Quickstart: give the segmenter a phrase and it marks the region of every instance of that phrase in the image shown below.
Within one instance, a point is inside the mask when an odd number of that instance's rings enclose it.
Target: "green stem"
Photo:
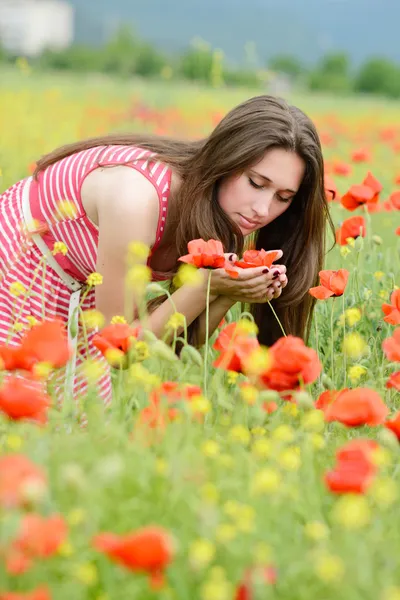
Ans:
[[[206,298],[206,321],[205,325],[206,329],[205,334],[205,349],[204,353],[203,374],[203,387],[205,396],[207,397],[207,386],[208,364],[209,342],[209,304],[211,281],[211,276],[212,272],[210,269],[208,277],[207,289]]]
[[[345,310],[344,293],[342,296],[342,302],[343,322],[343,341],[344,341],[346,334],[346,321]],[[346,388],[347,384],[347,370],[346,359],[346,355],[347,354],[343,353],[343,359],[344,379],[344,383],[343,387]]]
[[[276,319],[282,332],[284,337],[287,337],[287,335],[276,313],[270,301],[268,301],[268,304]]]
[[[333,333],[334,329],[333,325],[334,321],[334,297],[332,300],[331,315],[330,319],[331,347],[331,376],[333,382],[334,380],[334,335]]]

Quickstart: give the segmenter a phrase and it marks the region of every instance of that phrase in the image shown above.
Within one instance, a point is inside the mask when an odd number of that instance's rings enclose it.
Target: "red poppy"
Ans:
[[[192,264],[198,268],[225,268],[226,272],[233,278],[237,278],[239,274],[236,268],[235,270],[232,264],[225,258],[223,246],[221,242],[213,239],[206,241],[200,238],[200,239],[193,240],[188,243],[188,254],[181,257],[177,260],[190,264]]]
[[[47,483],[44,471],[33,463],[25,456],[21,454],[13,454],[0,457],[0,505],[4,508],[21,507],[25,505],[26,501],[26,491],[30,485],[46,488]]]
[[[388,360],[395,362],[400,362],[400,328],[394,329],[393,336],[385,339],[382,343],[382,347],[385,354]]]
[[[400,441],[400,412],[397,412],[393,419],[385,421],[384,425],[394,433],[399,441]]]
[[[395,325],[400,325],[400,289],[399,289],[392,292],[390,299],[391,304],[384,303],[382,306],[382,310],[385,314],[384,321],[390,324]]]
[[[221,352],[213,364],[215,367],[238,372],[243,372],[244,366],[244,362],[252,352],[260,347],[258,340],[254,337],[250,337],[242,331],[239,324],[235,322],[225,327],[219,334],[213,346],[214,349]]]
[[[315,408],[320,410],[325,411],[328,406],[332,403],[340,392],[340,390],[327,390],[323,392],[322,392],[319,397],[316,401],[315,404]],[[348,389],[347,387],[346,390]]]
[[[51,600],[51,594],[49,590],[46,586],[41,586],[30,592],[5,592],[0,595],[0,600]]]
[[[395,235],[396,235],[400,236],[400,226],[398,227],[397,227],[395,231]]]
[[[394,208],[398,210],[400,210],[400,191],[395,191],[390,195],[389,200]]]
[[[200,238],[200,239],[193,240],[188,243],[188,254],[179,258],[180,261],[190,264],[192,264],[199,268],[220,268],[224,266],[226,259],[224,255],[224,250],[221,242],[213,239],[206,241]]]
[[[355,210],[360,206],[367,204],[368,210],[379,201],[379,193],[382,191],[383,187],[379,181],[373,176],[371,172],[368,173],[361,185],[352,185],[347,193],[342,197],[341,202],[344,207],[351,211]]]
[[[51,404],[51,398],[43,390],[43,386],[36,382],[9,375],[4,379],[0,388],[0,411],[7,415],[11,420],[31,420],[43,424],[47,422],[47,413],[48,409]]]
[[[106,554],[109,558],[123,565],[131,571],[141,571],[147,573],[151,578],[152,584],[160,584],[163,580],[163,573],[165,569],[173,559],[174,553],[173,543],[169,534],[165,529],[155,526],[147,526],[129,534],[121,535],[110,533],[101,533],[94,537],[93,541],[93,545],[95,549]]]
[[[338,200],[339,199],[337,187],[332,177],[326,174],[324,176],[324,187],[326,198],[329,202],[334,200]]]
[[[365,220],[363,216],[356,216],[348,218],[342,224],[336,231],[336,242],[342,246],[347,245],[348,238],[352,238],[355,239],[360,236],[365,237],[366,235],[366,225]]]
[[[242,260],[236,261],[234,264],[235,266],[243,268],[251,268],[263,266],[270,268],[275,260],[276,260],[280,253],[277,251],[266,251],[262,249],[260,250],[248,250],[244,252]]]
[[[69,346],[65,324],[60,320],[55,320],[42,322],[30,329],[23,337],[19,346],[15,347],[7,346],[0,346],[0,358],[4,363],[5,370],[22,370],[31,371],[35,364],[39,362],[47,362],[54,368],[59,368],[65,366],[71,356],[71,351]]]
[[[257,584],[272,585],[276,583],[277,577],[276,569],[272,566],[259,566],[247,569],[242,580],[239,584],[236,590],[235,600],[254,600],[255,598],[254,594]]]
[[[63,517],[60,515],[55,515],[46,518],[38,514],[26,514],[22,519],[20,530],[16,539],[13,543],[13,548],[18,551],[31,558],[48,558],[54,555],[65,541],[67,536],[67,527]]]
[[[391,374],[386,384],[387,389],[393,388],[397,390],[398,391],[400,391],[400,371],[398,371]]]
[[[319,274],[321,285],[309,289],[309,294],[316,298],[323,300],[333,296],[336,297],[343,295],[349,275],[349,271],[342,269],[336,270],[338,271],[326,270],[320,271]]]
[[[308,384],[313,382],[320,374],[322,367],[317,354],[313,349],[306,346],[301,338],[289,335],[289,336],[281,338],[270,347],[270,355],[272,359],[272,363],[265,372],[260,375],[260,383],[268,389],[273,389],[280,392],[296,390],[302,384]]]
[[[266,401],[262,404],[262,408],[267,414],[271,414],[274,412],[278,409],[278,405],[276,402],[272,401]]]
[[[350,164],[343,162],[338,161],[333,164],[333,171],[336,175],[343,176],[347,176],[351,174],[352,168]]]
[[[377,468],[373,460],[373,453],[380,447],[375,441],[366,439],[360,439],[356,440],[352,440],[339,449],[336,454],[336,464],[333,470],[326,473],[324,477],[325,483],[330,491],[334,493],[351,493],[360,494],[365,493],[373,481],[377,472]]]
[[[356,389],[345,390],[341,391],[332,402],[325,409],[325,420],[329,422],[332,421],[338,421],[349,427],[355,427],[363,425],[375,426],[383,423],[389,411],[379,394],[373,390],[366,388],[354,388]]]
[[[132,344],[137,338],[140,332],[140,327],[131,328],[128,324],[116,323],[107,326],[94,336],[92,340],[94,346],[99,349],[101,353],[105,356],[109,350],[117,350],[121,352],[121,354],[127,354]]]
[[[366,162],[370,162],[371,160],[371,155],[369,150],[365,148],[361,148],[353,151],[351,155],[351,159],[352,161],[357,163]]]

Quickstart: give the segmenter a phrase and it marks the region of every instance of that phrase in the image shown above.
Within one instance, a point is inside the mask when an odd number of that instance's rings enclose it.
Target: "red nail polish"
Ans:
[[[263,273],[267,273],[270,271],[268,270],[270,269],[266,268],[261,272]]]

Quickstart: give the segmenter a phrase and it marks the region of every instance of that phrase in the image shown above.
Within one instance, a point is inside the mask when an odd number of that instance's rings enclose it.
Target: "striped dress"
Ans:
[[[151,152],[131,146],[102,146],[79,152],[59,161],[39,174],[38,182],[32,181],[29,196],[32,215],[44,231],[42,237],[49,249],[53,250],[55,242],[63,242],[68,248],[67,255],[57,254],[55,258],[64,271],[80,282],[85,282],[89,274],[96,271],[98,239],[99,228],[86,216],[81,199],[81,187],[86,176],[96,168],[109,165],[127,165],[141,172],[154,186],[158,194],[160,206],[158,224],[153,251],[159,245],[164,231],[171,180],[171,171],[164,164],[154,161]],[[70,296],[71,292],[53,269],[46,264],[38,248],[25,237],[22,207],[22,192],[28,180],[22,180],[4,192],[0,197],[0,343],[18,344],[24,331],[32,324],[32,317],[40,321],[59,317],[67,323]],[[96,330],[90,330],[86,341],[80,333],[78,340],[77,371],[74,387],[74,396],[77,400],[86,392],[87,380],[82,365],[88,358],[97,361],[103,368],[103,373],[98,382],[99,393],[107,404],[111,399],[111,380],[108,366],[101,355],[91,342]],[[83,311],[95,308],[95,290],[91,287],[81,305]],[[62,394],[64,373],[60,373],[56,385],[56,394]],[[23,291],[18,296],[18,288]]]

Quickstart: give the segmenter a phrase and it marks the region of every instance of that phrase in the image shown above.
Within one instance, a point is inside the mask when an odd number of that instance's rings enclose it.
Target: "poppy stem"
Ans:
[[[346,320],[345,309],[344,294],[343,292],[342,298],[342,302],[343,322],[343,340],[345,339],[346,335]],[[344,351],[343,355],[344,367],[344,383],[343,387],[346,388],[347,384],[347,375],[346,354]]]
[[[284,337],[287,337],[287,335],[276,313],[270,301],[268,301],[268,304],[276,319],[282,332]]]
[[[334,380],[334,336],[333,332],[334,312],[334,304],[335,298],[332,299],[331,316],[330,320],[331,346],[331,378],[333,382]]]
[[[205,344],[203,369],[203,384],[204,394],[207,398],[207,386],[208,364],[209,342],[209,312],[210,298],[211,276],[212,272],[213,271],[209,270],[207,286],[206,299],[206,316],[205,329],[206,327],[205,336]]]

